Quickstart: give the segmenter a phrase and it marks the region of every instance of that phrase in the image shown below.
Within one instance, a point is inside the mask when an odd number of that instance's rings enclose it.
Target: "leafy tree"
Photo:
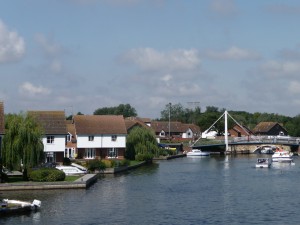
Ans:
[[[155,140],[155,135],[153,131],[149,129],[140,127],[136,127],[132,129],[127,137],[126,148],[126,158],[132,160],[136,159],[136,155],[138,155],[138,154],[147,156],[151,155],[151,158],[155,157],[153,156],[158,156],[159,150],[156,139]]]
[[[94,111],[94,115],[122,115],[125,117],[133,117],[137,116],[136,110],[129,104],[120,104],[119,106],[115,107],[109,107],[99,108]]]
[[[24,178],[27,178],[27,170],[32,167],[36,166],[42,161],[43,153],[42,133],[42,129],[38,125],[33,118],[27,115],[15,115],[11,114],[6,117],[5,125],[6,131],[5,135],[3,138],[3,146],[2,151],[3,161],[3,165],[12,170],[15,169],[23,169]]]

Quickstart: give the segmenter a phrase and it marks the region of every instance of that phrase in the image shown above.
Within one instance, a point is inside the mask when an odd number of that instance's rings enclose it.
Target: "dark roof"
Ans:
[[[74,118],[74,122],[77,136],[79,134],[127,134],[127,132],[124,119],[122,115],[75,115]]]
[[[4,113],[4,106],[3,102],[0,102],[0,134],[4,134],[5,132]]]
[[[28,114],[32,116],[40,124],[44,130],[44,133],[47,134],[65,134],[67,133],[66,124],[65,114],[64,111],[29,111]]]
[[[180,122],[170,122],[170,131],[173,133],[181,133],[185,132],[190,128],[193,132],[198,133],[200,132],[200,128],[197,126],[193,124],[184,124]],[[151,124],[151,128],[157,133],[161,132],[163,130],[166,132],[168,132],[169,128],[169,122],[163,121],[152,121]]]
[[[275,122],[261,122],[253,129],[253,133],[255,133],[259,132],[264,133],[270,131],[275,125],[279,124],[281,126],[279,123]]]

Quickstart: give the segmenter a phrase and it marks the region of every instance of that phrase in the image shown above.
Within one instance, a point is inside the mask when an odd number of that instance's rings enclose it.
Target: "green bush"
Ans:
[[[142,154],[140,153],[135,156],[135,160],[140,161],[151,161],[153,158],[153,154],[149,153],[146,153]]]
[[[96,160],[91,160],[87,162],[87,166],[88,170],[92,171],[99,170],[105,170],[106,168],[106,164],[100,160],[94,159]]]
[[[63,160],[63,165],[69,166],[70,164],[71,166],[71,162],[70,158],[66,158],[66,156]]]
[[[120,166],[129,166],[130,164],[130,160],[126,159],[122,159],[124,160],[120,160],[119,163]]]
[[[66,176],[64,172],[59,170],[55,168],[43,168],[36,170],[32,171],[29,175],[29,180],[37,182],[49,182],[60,181],[64,181]]]

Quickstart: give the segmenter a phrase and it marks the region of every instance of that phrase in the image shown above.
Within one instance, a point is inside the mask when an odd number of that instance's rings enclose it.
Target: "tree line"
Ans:
[[[204,111],[200,107],[190,108],[186,108],[180,103],[172,104],[168,103],[161,111],[160,114],[160,118],[156,118],[153,120],[164,121],[168,121],[170,116],[170,121],[176,121],[184,123],[192,123],[198,125],[201,129],[203,131],[207,129],[224,113],[226,109],[213,106],[207,106]],[[289,135],[294,136],[300,136],[300,114],[294,117],[291,117],[274,113],[263,113],[259,112],[251,113],[245,111],[241,111],[227,110],[230,115],[240,124],[252,130],[258,123],[263,122],[278,122],[288,131]],[[137,116],[137,110],[129,104],[120,104],[119,106],[113,107],[109,107],[99,108],[94,111],[94,115],[105,115],[109,114],[118,115],[122,115],[125,117]],[[219,122],[215,124],[215,128],[221,133],[225,132],[224,131],[224,120],[220,120]],[[234,120],[228,119],[228,128],[231,129],[235,124]]]

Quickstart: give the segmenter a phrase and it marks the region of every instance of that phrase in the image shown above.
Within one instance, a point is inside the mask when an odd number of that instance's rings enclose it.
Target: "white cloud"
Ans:
[[[204,55],[212,59],[223,60],[256,60],[260,58],[260,55],[254,51],[243,49],[234,46],[224,51],[220,51],[208,50]]]
[[[42,34],[37,34],[36,33],[35,38],[36,41],[45,53],[46,54],[50,56],[55,56],[59,54],[63,51],[63,49],[60,45],[56,43],[52,40],[46,37]]]
[[[58,73],[62,71],[62,63],[58,60],[53,60],[50,66],[51,71],[56,72],[54,73]]]
[[[46,95],[51,93],[51,90],[40,85],[41,86],[34,86],[32,83],[28,82],[24,82],[19,88],[19,92],[22,94],[34,96],[37,95]]]
[[[126,62],[132,63],[138,65],[141,69],[146,70],[164,70],[168,71],[179,70],[191,70],[197,68],[200,64],[200,59],[197,50],[193,49],[189,50],[175,50],[167,52],[160,52],[154,49],[150,48],[141,48],[137,49],[133,49],[123,55],[122,59]]]
[[[300,92],[300,82],[298,81],[291,81],[288,88],[289,92],[295,94],[299,94]]]
[[[261,66],[262,69],[267,75],[272,76],[276,76],[281,77],[279,76],[295,75],[297,76],[300,72],[300,62],[296,61],[288,61],[284,62],[274,61],[269,61],[267,62]]]
[[[22,58],[25,53],[25,43],[22,37],[18,35],[18,33],[14,31],[9,31],[4,23],[0,20],[0,63],[3,63],[16,61]]]
[[[284,14],[288,15],[295,14],[299,15],[300,13],[300,6],[298,5],[279,4],[271,4],[266,7],[267,11],[272,12],[270,13],[280,14]]]
[[[212,0],[211,3],[211,8],[212,10],[220,15],[232,15],[236,13],[237,11],[236,6],[234,0]]]

